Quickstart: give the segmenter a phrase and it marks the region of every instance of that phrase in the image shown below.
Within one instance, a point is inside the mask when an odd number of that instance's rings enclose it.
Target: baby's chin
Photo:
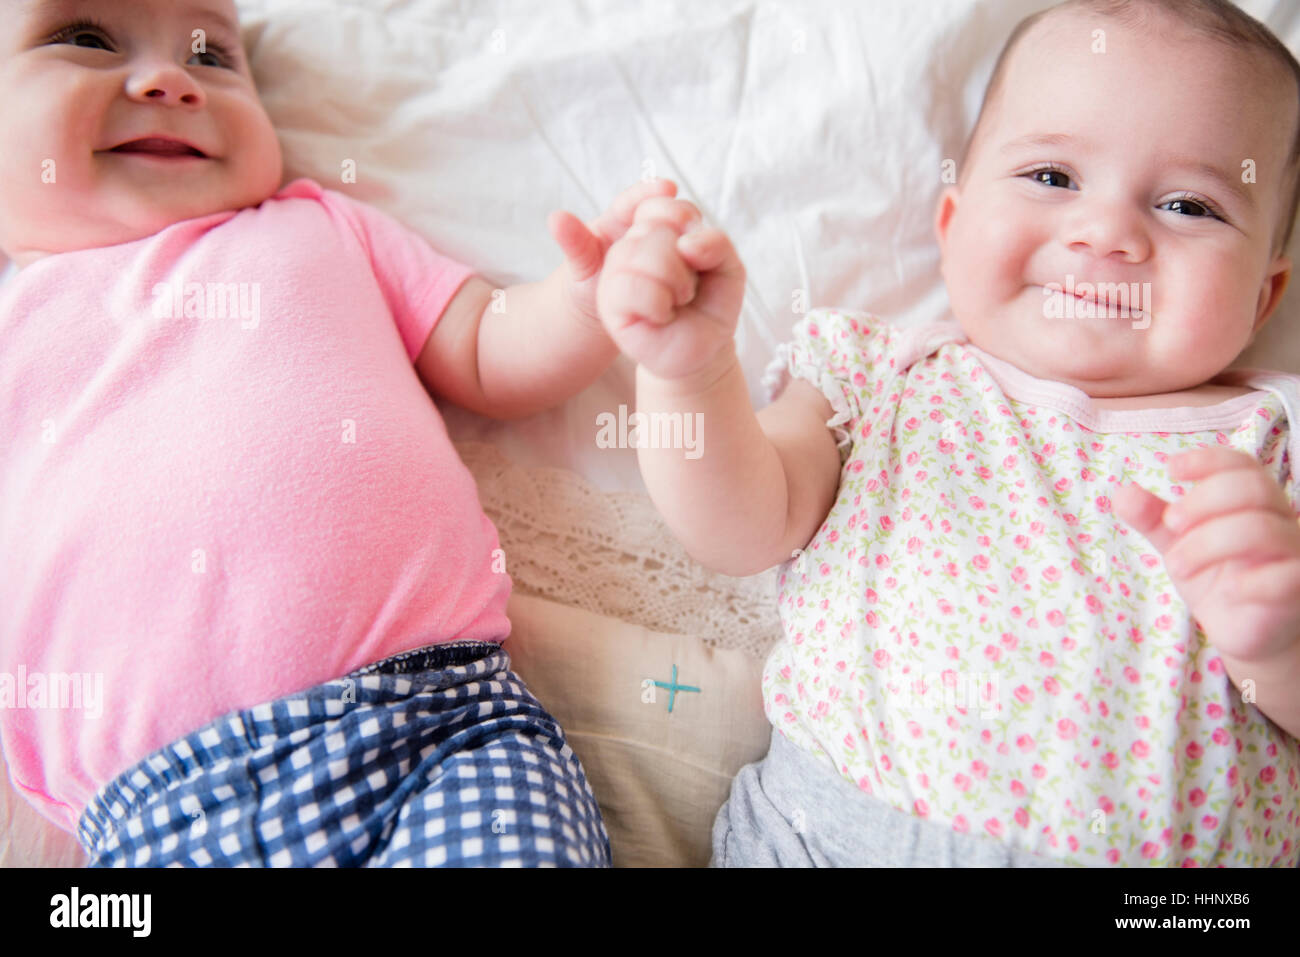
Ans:
[[[3,217],[7,220],[0,224],[0,253],[22,267],[45,256],[121,245],[149,238],[178,223],[257,205],[274,194],[275,190],[238,193],[213,191],[205,195],[199,189],[173,195],[144,195],[119,191],[114,194],[85,195],[54,210],[44,207],[39,219],[32,220],[25,216]]]
[[[153,236],[179,222],[201,217],[152,211],[147,215],[142,215],[127,222],[111,221],[92,224],[83,219],[61,225],[47,221],[28,229],[19,229],[9,232],[0,254],[23,267],[46,256],[123,245]]]
[[[995,325],[964,323],[959,320],[967,339],[982,351],[1012,365],[1038,379],[1068,383],[1092,395],[1104,394],[1108,389],[1118,395],[1118,381],[1123,375],[1123,359],[1131,356],[1131,344],[1125,347],[1117,336],[1089,325],[1067,328],[1068,320],[1038,319],[1045,324],[1041,329],[1021,329],[1012,335],[999,334]]]
[[[251,199],[225,191],[204,193],[200,188],[169,195],[119,195],[104,198],[99,216],[90,215],[82,218],[83,225],[88,220],[98,223],[94,228],[77,230],[73,226],[71,232],[78,237],[79,247],[119,245],[152,236],[178,223],[255,205],[267,197]]]

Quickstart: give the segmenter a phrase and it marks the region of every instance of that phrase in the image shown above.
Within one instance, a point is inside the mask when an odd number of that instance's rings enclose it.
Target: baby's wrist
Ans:
[[[570,275],[568,265],[563,263],[543,282],[549,288],[551,301],[556,312],[564,316],[569,323],[616,349],[595,308],[594,293],[584,294],[583,284],[575,282]],[[587,282],[594,282],[595,277]]]
[[[734,369],[739,369],[739,361],[733,340],[728,340],[712,359],[700,368],[684,376],[673,378],[659,377],[643,364],[638,366],[638,379],[661,394],[679,398],[700,395],[709,391],[731,374]]]

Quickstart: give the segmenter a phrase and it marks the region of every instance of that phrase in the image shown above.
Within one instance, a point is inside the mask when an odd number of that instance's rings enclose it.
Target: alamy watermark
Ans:
[[[977,710],[981,719],[995,718],[1001,710],[998,675],[994,673],[967,673],[947,670],[918,675],[908,674],[891,674],[886,685],[891,705],[910,711],[928,709],[935,712],[952,713]]]
[[[174,281],[155,284],[152,288],[153,304],[152,316],[156,319],[215,319],[238,318],[243,329],[256,329],[260,324],[260,283],[183,282]]]
[[[119,928],[130,929],[134,937],[149,937],[151,932],[151,893],[81,893],[79,887],[74,885],[68,894],[57,894],[50,898],[51,910],[48,923],[54,928]]]
[[[17,675],[0,671],[0,709],[67,709],[84,711],[84,718],[98,719],[103,713],[103,673],[60,673],[28,672],[25,666],[19,665]]]
[[[1043,286],[1044,301],[1043,308],[1045,318],[1067,319],[1082,318],[1130,318],[1134,329],[1147,329],[1151,323],[1151,282],[1105,283],[1076,282],[1074,275],[1067,275],[1065,284],[1050,282]]]
[[[602,412],[595,417],[598,428],[596,443],[599,448],[643,448],[684,449],[688,459],[698,459],[703,453],[703,413],[659,412],[634,412],[629,414],[626,405],[620,404],[617,417],[611,412]]]

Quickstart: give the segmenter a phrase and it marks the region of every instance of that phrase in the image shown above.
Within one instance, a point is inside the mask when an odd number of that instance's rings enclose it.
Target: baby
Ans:
[[[643,206],[659,220],[685,222],[694,211],[662,180],[628,189],[589,227],[566,213],[553,213],[549,226],[567,261],[550,278],[493,295],[492,286],[383,214],[307,179],[281,187],[282,154],[249,72],[232,0],[0,0],[6,27],[0,48],[0,247],[20,268],[0,291],[0,734],[14,784],[44,815],[77,835],[94,865],[506,865],[609,865],[609,841],[584,773],[558,726],[515,675],[502,648],[511,583],[470,475],[451,446],[432,394],[492,417],[516,417],[557,404],[595,378],[617,354],[593,302],[605,252]]]
[[[741,770],[713,828],[714,865],[1295,865],[1300,854],[1300,528],[1297,524],[1298,377],[1259,370],[1224,372],[1276,308],[1291,271],[1284,251],[1295,215],[1300,66],[1271,33],[1223,0],[1071,0],[1023,22],[1001,56],[955,184],[943,192],[935,222],[954,321],[903,330],[865,314],[819,309],[800,320],[768,373],[776,402],[754,415],[732,341],[745,272],[720,231],[680,229],[646,206],[608,255],[597,295],[600,314],[620,348],[636,360],[639,411],[703,414],[711,423],[702,457],[642,447],[638,456],[651,496],[688,551],[705,565],[739,576],[778,565],[784,639],[769,656],[761,684],[773,739],[766,759]]]

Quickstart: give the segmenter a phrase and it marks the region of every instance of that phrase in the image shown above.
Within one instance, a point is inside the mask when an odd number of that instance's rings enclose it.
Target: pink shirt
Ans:
[[[14,784],[48,817],[70,831],[96,788],[155,750],[225,713],[317,685],[387,656],[434,642],[505,639],[511,581],[494,559],[499,539],[412,363],[447,305],[472,270],[434,252],[423,239],[380,212],[301,179],[259,206],[181,222],[137,242],[48,256],[17,273],[0,291],[0,732]],[[56,702],[59,675],[73,676]]]

